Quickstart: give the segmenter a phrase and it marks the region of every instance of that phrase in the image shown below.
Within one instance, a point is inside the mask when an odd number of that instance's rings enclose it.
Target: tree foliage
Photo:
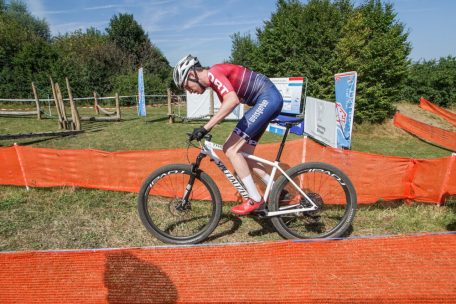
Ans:
[[[255,59],[258,52],[258,44],[252,38],[250,34],[246,34],[242,35],[238,32],[239,33],[235,33],[231,36],[232,42],[232,50],[231,55],[228,61],[235,64],[242,65],[248,67],[253,67],[255,63]]]
[[[51,36],[49,26],[45,20],[37,18],[33,16],[28,12],[26,4],[24,2],[17,0],[12,0],[5,8],[5,13],[17,22],[23,26],[29,31],[34,33],[45,40],[49,40]],[[2,6],[0,3],[0,7]]]
[[[51,64],[55,59],[55,53],[52,48],[47,39],[49,32],[47,25],[29,14],[24,5],[19,2],[11,2],[8,6],[4,6],[3,13],[0,14],[0,96],[9,97],[30,97],[32,93],[30,83],[34,80],[39,86],[43,84],[51,68]]]
[[[150,42],[146,34],[140,25],[139,25],[131,14],[120,14],[112,17],[109,25],[106,29],[107,34],[109,39],[117,45],[121,50],[133,57],[134,64],[140,64],[141,54],[141,49],[143,48],[143,44]]]
[[[337,56],[335,62],[339,72],[354,70],[358,72],[358,81],[356,102],[355,119],[359,122],[363,121],[380,122],[395,113],[394,103],[399,101],[408,71],[409,62],[407,58],[410,52],[410,46],[407,40],[407,35],[402,24],[396,21],[396,15],[391,4],[383,4],[378,0],[370,0],[356,10],[343,29],[341,37],[336,47]]]
[[[116,92],[123,94],[136,94],[137,88],[136,74],[139,66],[143,66],[146,90],[150,92],[164,91],[172,82],[171,68],[168,62],[159,49],[152,44],[144,30],[134,19],[132,15],[124,14],[113,16],[105,34],[91,27],[85,31],[79,30],[51,38],[49,27],[45,21],[34,17],[28,12],[26,5],[22,2],[14,0],[6,4],[5,0],[0,0],[0,97],[7,98],[28,98],[32,95],[30,83],[34,81],[37,85],[40,95],[46,96],[51,94],[51,89],[49,83],[49,76],[62,85],[65,81],[65,77],[69,77],[73,90],[73,94],[78,97],[91,96],[94,90],[101,95],[107,95]]]
[[[68,33],[54,38],[53,45],[58,55],[58,59],[52,67],[52,74],[57,82],[64,83],[66,76],[71,82],[75,96],[91,96],[95,91],[103,95],[112,92],[111,77],[119,73],[129,71],[123,67],[125,59],[124,53],[111,42],[101,32],[92,28],[84,32],[79,30],[72,33]]]
[[[296,0],[278,0],[276,10],[262,28],[257,30],[257,43],[253,43],[253,39],[239,34],[232,36],[232,62],[246,62],[253,68],[269,76],[305,76],[309,79],[308,95],[329,99],[334,99],[334,73],[354,70],[358,72],[358,85],[355,117],[357,121],[381,122],[394,112],[394,102],[399,100],[408,71],[410,47],[403,25],[398,21],[392,5],[378,0],[368,0],[357,8],[349,0],[310,0],[304,4]],[[252,51],[253,56],[249,55],[250,48]]]
[[[437,60],[425,60],[414,63],[410,68],[410,72],[406,81],[403,97],[408,100],[418,102],[419,98],[423,97],[441,106],[447,107],[451,105],[456,105],[456,57],[452,56],[444,57]]]

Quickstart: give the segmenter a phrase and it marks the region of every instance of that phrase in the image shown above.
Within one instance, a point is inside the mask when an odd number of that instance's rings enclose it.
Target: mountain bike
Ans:
[[[270,179],[264,192],[265,208],[254,211],[251,215],[270,220],[276,231],[283,237],[288,239],[301,238],[340,238],[350,227],[355,215],[357,203],[356,192],[350,180],[342,171],[331,165],[319,162],[301,163],[287,170],[281,167],[280,161],[291,126],[301,123],[303,118],[286,121],[272,121],[286,128],[275,161],[270,161],[254,155],[244,154],[245,157],[271,167]],[[159,168],[145,179],[139,192],[137,206],[141,221],[150,233],[163,242],[175,244],[192,244],[202,242],[213,232],[219,223],[222,211],[222,199],[219,189],[213,179],[205,172],[200,169],[200,164],[207,155],[224,174],[241,196],[246,200],[249,196],[241,180],[232,174],[216,154],[215,150],[222,150],[222,146],[212,142],[212,135],[208,133],[199,144],[200,152],[192,164],[172,164]],[[274,179],[279,171],[279,177]],[[188,140],[190,146],[192,141]]]

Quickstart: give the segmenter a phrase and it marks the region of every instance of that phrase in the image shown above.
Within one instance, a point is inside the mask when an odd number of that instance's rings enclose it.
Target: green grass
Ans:
[[[59,249],[111,247],[145,246],[162,244],[148,233],[139,220],[136,209],[136,194],[84,189],[77,189],[70,187],[46,189],[32,189],[28,191],[22,187],[0,186],[0,250]],[[199,122],[167,124],[166,107],[148,109],[148,117],[144,119],[136,117],[136,109],[123,109],[124,121],[111,123],[83,122],[84,133],[76,136],[6,140],[0,140],[0,146],[8,146],[16,142],[21,145],[27,145],[60,149],[82,149],[89,148],[110,151],[156,149],[185,147],[185,134],[205,122]],[[407,205],[401,202],[381,202],[371,205],[360,206],[350,236],[357,236],[414,233],[428,231],[447,231],[456,229],[456,200],[450,197],[446,204],[440,207],[432,204],[419,204]],[[428,144],[392,126],[391,121],[381,125],[359,125],[355,127],[353,138],[353,150],[380,154],[419,158],[430,158],[448,156],[451,152]],[[260,241],[281,239],[267,221],[261,220],[251,217],[237,217],[228,212],[232,204],[226,203],[220,224],[207,242],[214,243]],[[34,118],[8,118],[0,117],[0,134],[33,132],[58,130],[57,120],[48,118],[38,121]],[[222,143],[234,127],[235,122],[224,122],[213,129],[214,141]],[[265,134],[262,143],[281,141],[280,137],[272,134]],[[91,109],[79,109],[83,115],[91,114]],[[411,108],[417,105],[404,105]],[[289,138],[296,139],[297,135]]]

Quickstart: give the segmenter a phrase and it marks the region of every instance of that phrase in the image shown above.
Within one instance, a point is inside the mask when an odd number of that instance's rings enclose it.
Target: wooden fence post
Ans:
[[[37,112],[37,119],[40,120],[41,120],[41,112],[40,107],[39,100],[36,89],[34,82],[32,82],[32,88],[35,100]]]
[[[117,92],[115,96],[116,108],[116,116],[118,120],[121,120],[120,103],[120,100],[119,95]]]
[[[59,125],[59,129],[65,129],[63,123],[63,118],[62,114],[60,110],[59,101],[58,101],[56,92],[55,85],[51,77],[49,77],[50,79],[52,89],[53,97],[55,104],[58,117]]]
[[[97,98],[97,94],[94,90],[94,108],[97,115],[99,115],[98,103]]]
[[[55,88],[57,99],[61,114],[62,117],[63,127],[66,131],[67,130],[69,129],[67,116],[66,115],[64,103],[60,88],[59,84],[57,83],[55,83]]]
[[[71,111],[72,119],[72,129],[77,131],[81,130],[80,117],[74,102],[71,89],[68,78],[65,78],[66,82],[67,89],[70,102]]]

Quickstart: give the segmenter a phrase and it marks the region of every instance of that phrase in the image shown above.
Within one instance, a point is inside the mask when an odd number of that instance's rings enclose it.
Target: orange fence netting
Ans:
[[[140,151],[107,152],[96,150],[61,150],[16,146],[0,148],[0,184],[37,187],[74,186],[117,191],[138,192],[143,179],[154,170],[164,165],[174,163],[187,163],[187,149]],[[339,168],[349,176],[356,189],[359,203],[373,203],[380,200],[408,199],[427,202],[442,203],[447,195],[456,195],[456,155],[440,158],[425,160],[386,156],[323,147],[311,140],[305,139],[287,142],[282,159],[285,167],[291,167],[305,161],[319,161],[329,163]],[[201,167],[215,180],[221,191],[223,200],[228,201],[240,200],[240,196],[217,167],[205,159]],[[258,146],[256,154],[267,159],[274,159],[279,144],[264,144]],[[191,148],[188,158],[193,161],[199,151]],[[231,171],[232,170],[225,155],[218,154]]]
[[[433,303],[455,303],[456,299],[456,236],[452,234],[427,235],[302,242],[287,241],[279,242],[203,246],[139,248],[0,253],[0,303],[229,303]]]
[[[421,97],[420,100],[420,107],[439,116],[455,126],[456,126],[456,114],[449,111],[440,107]]]
[[[397,112],[394,117],[394,125],[416,136],[429,142],[440,146],[449,150],[456,151],[456,132],[454,132],[435,127],[415,120],[408,117]]]

